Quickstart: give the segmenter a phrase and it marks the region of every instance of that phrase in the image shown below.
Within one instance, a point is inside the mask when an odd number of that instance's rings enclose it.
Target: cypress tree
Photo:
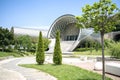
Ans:
[[[61,32],[57,31],[56,36],[56,40],[54,49],[53,58],[53,62],[58,65],[62,64],[62,54],[60,44],[60,33]]]
[[[42,63],[43,65],[45,57],[44,52],[44,47],[42,35],[42,32],[39,33],[39,38],[37,47],[36,52],[36,62],[41,65]]]

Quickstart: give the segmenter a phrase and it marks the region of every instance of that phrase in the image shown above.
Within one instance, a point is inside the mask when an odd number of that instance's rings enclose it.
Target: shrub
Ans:
[[[80,52],[89,51],[91,49],[89,48],[85,49],[87,48],[76,48],[75,51]]]
[[[84,48],[86,49],[82,50],[83,51],[91,50],[90,51],[92,54],[92,50],[95,49],[96,51],[100,50],[98,49],[102,47],[101,46],[100,42],[91,38],[86,38],[80,42],[80,46],[77,48]],[[81,51],[81,50],[76,49],[75,51]]]
[[[118,43],[112,43],[110,47],[110,51],[111,57],[119,58],[120,60],[120,42],[116,42]]]
[[[36,52],[36,62],[41,65],[42,63],[43,65],[45,57],[44,52],[44,47],[42,35],[42,32],[39,33],[39,38],[37,47]]]
[[[61,64],[62,64],[62,54],[60,44],[60,33],[61,32],[57,31],[56,36],[56,40],[54,50],[53,58],[53,62],[58,65]]]
[[[11,45],[7,45],[9,46],[6,46],[5,52],[12,52],[13,50]]]
[[[100,50],[98,49],[101,48],[101,43],[97,41],[96,43],[95,41],[94,47],[96,51]]]
[[[104,46],[105,48],[109,48],[112,43],[114,43],[116,42],[110,39],[105,39],[104,42]]]

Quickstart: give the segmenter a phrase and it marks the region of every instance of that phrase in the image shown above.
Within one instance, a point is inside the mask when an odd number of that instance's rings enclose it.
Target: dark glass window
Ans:
[[[65,40],[70,41],[78,40],[77,39],[78,35],[67,35]]]

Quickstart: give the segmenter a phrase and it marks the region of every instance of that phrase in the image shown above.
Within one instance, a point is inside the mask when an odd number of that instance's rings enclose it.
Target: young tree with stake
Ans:
[[[102,60],[103,68],[102,75],[103,73],[102,78],[102,80],[105,80],[105,66],[104,51],[104,34],[107,32],[109,32],[113,30],[114,29],[115,29],[114,25],[115,23],[115,19],[114,21],[112,17],[116,12],[117,14],[118,9],[116,5],[117,4],[112,3],[112,1],[110,0],[100,0],[99,2],[95,2],[92,6],[90,5],[86,5],[86,6],[82,8],[83,15],[81,16],[77,16],[76,18],[78,21],[77,25],[81,27],[83,27],[82,25],[84,24],[86,28],[90,28],[88,27],[94,28],[94,31],[97,32],[99,31],[101,35],[102,52]]]

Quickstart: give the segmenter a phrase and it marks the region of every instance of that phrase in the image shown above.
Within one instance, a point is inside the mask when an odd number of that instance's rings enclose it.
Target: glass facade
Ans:
[[[77,40],[78,35],[68,35],[65,37],[65,41],[73,41]]]

